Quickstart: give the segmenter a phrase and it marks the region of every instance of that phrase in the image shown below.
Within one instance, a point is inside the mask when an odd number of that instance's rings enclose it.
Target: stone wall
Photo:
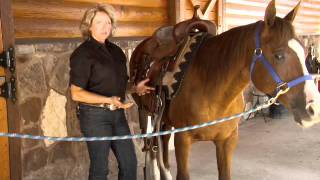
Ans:
[[[69,84],[69,57],[72,52],[79,44],[79,42],[61,42],[57,43],[42,43],[24,44],[16,45],[17,72],[18,102],[21,113],[20,129],[20,133],[39,135],[62,137],[71,136],[81,136],[79,128],[79,123],[75,115],[75,103],[70,99]],[[86,146],[84,142],[56,142],[32,140],[22,140],[22,147],[21,151],[22,157],[22,180],[50,180],[54,179],[61,180],[86,180],[88,175],[89,160]],[[132,133],[140,133],[137,116],[137,107],[135,106],[126,112]],[[143,178],[142,169],[144,161],[144,157],[141,151],[142,143],[140,140],[134,140],[139,163],[139,179]],[[138,41],[119,41],[116,41],[129,57],[134,47],[140,42]],[[117,179],[117,164],[115,158],[111,152],[110,161],[110,179],[113,180]]]

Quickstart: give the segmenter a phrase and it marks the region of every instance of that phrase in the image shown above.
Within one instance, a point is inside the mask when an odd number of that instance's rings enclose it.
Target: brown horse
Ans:
[[[300,3],[287,15],[283,18],[276,17],[275,0],[271,0],[266,10],[264,20],[251,24],[235,28],[216,36],[211,37],[204,42],[190,65],[177,95],[171,101],[164,114],[165,123],[177,128],[195,125],[243,112],[244,106],[242,92],[251,79],[256,88],[267,94],[273,95],[275,91],[286,87],[291,87],[288,92],[280,96],[279,100],[294,116],[295,121],[302,126],[310,126],[319,121],[319,108],[320,96],[315,85],[310,79],[304,62],[305,58],[304,48],[297,38],[292,23],[299,7]],[[238,142],[238,118],[212,126],[175,134],[174,142],[177,166],[177,180],[190,180],[188,160],[192,143],[199,141],[212,141],[216,146],[216,155],[220,180],[230,180],[232,155]],[[164,157],[166,167],[169,167],[167,153]],[[277,77],[283,82],[291,82],[279,84]],[[268,69],[268,65],[272,68],[273,73]],[[167,139],[164,146],[167,149]],[[259,61],[264,58],[267,62]],[[254,53],[258,57],[253,59]]]

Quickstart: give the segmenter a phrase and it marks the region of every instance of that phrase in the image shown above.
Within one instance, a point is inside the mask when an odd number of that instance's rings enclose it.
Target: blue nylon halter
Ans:
[[[250,77],[252,80],[252,73],[256,63],[258,61],[262,62],[264,66],[268,71],[277,84],[276,92],[278,92],[280,87],[281,88],[284,85],[286,85],[289,89],[307,80],[313,80],[313,78],[310,74],[302,76],[299,77],[287,83],[282,81],[281,79],[275,71],[271,64],[269,63],[263,54],[263,52],[260,45],[260,40],[261,26],[262,22],[258,22],[258,25],[256,30],[255,39],[255,44],[256,48],[254,51],[253,61],[252,62],[250,68]]]

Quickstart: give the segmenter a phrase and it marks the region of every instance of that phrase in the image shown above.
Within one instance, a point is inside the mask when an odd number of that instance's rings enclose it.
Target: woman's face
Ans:
[[[95,16],[92,21],[92,23],[90,29],[92,37],[98,41],[102,43],[104,43],[106,39],[110,36],[112,29],[112,25],[110,17],[105,13],[103,12],[97,12]]]

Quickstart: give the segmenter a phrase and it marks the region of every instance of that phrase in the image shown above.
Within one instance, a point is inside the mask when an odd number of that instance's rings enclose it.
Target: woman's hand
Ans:
[[[120,102],[121,98],[116,96],[112,96],[111,98],[110,96],[110,104],[115,106],[118,107],[122,106],[122,102],[121,101]]]
[[[129,108],[134,104],[133,102],[123,103],[119,100],[121,100],[121,98],[116,96],[114,96],[110,97],[111,102],[110,103],[110,104],[116,106],[117,108],[121,108],[125,109]]]
[[[147,86],[146,85],[147,82],[149,82],[149,79],[146,79],[141,81],[137,84],[136,88],[136,92],[139,96],[144,95],[151,92],[151,91],[155,89],[155,88]]]
[[[132,102],[126,102],[128,103],[123,103],[121,107],[119,108],[127,109],[133,106],[134,103]]]

